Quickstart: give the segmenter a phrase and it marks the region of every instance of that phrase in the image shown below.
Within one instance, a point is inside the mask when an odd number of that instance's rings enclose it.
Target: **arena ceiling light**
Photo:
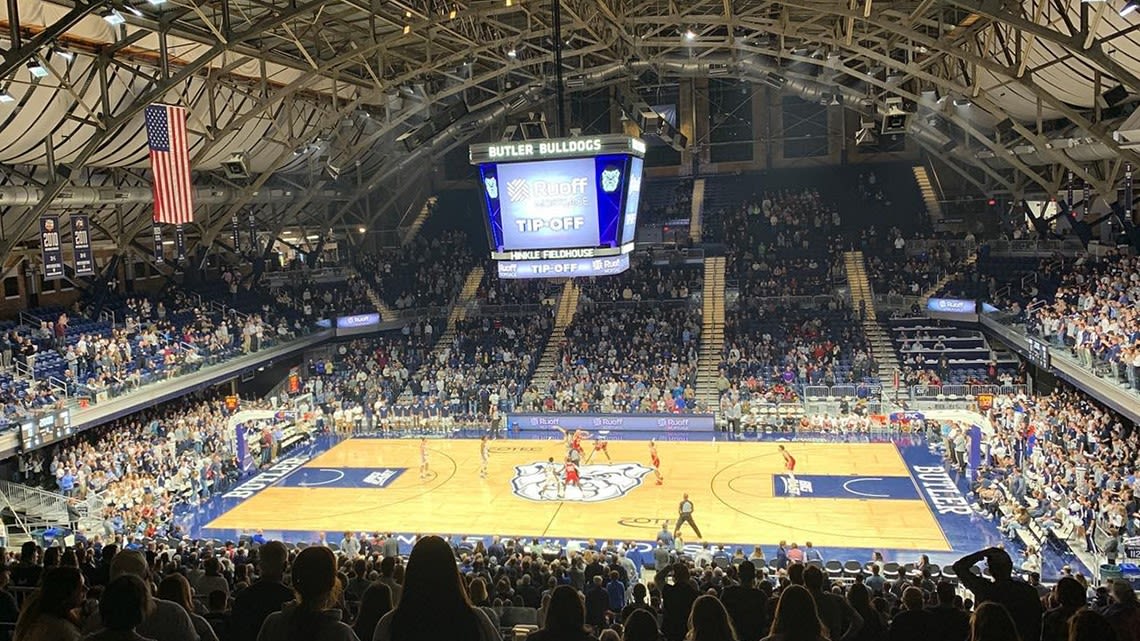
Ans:
[[[123,25],[126,21],[125,17],[116,9],[111,8],[105,11],[101,16],[107,23],[113,26]]]
[[[683,35],[685,40],[692,41],[696,39],[697,35],[694,30],[690,28],[685,31]]]
[[[1122,17],[1126,17],[1140,9],[1140,0],[1128,0],[1118,13]]]
[[[0,104],[5,104],[15,102],[15,98],[6,90],[0,90]]]
[[[35,78],[43,78],[48,76],[49,74],[48,70],[38,58],[34,58],[27,63],[28,72]]]

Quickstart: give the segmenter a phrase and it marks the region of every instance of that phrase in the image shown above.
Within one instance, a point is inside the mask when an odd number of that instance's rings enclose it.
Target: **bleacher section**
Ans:
[[[999,362],[987,339],[980,330],[951,327],[927,318],[905,318],[897,317],[886,320],[890,328],[892,343],[897,350],[904,372],[930,372],[927,382],[932,385],[947,384],[1001,384],[1007,376],[1011,383],[1018,364],[1008,356]]]

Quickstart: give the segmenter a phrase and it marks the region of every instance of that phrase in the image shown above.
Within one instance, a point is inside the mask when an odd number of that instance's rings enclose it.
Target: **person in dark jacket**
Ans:
[[[1055,587],[1056,598],[1060,605],[1045,612],[1042,619],[1042,626],[1041,641],[1068,641],[1068,621],[1079,610],[1086,605],[1087,601],[1084,587],[1074,577],[1066,576],[1061,578]]]
[[[585,593],[586,623],[598,630],[602,629],[605,625],[605,615],[609,605],[609,597],[601,575],[596,575],[592,580]]]
[[[1014,621],[1019,635],[1023,641],[1029,641],[1040,638],[1042,611],[1040,600],[1035,589],[1026,583],[1012,579],[1013,562],[1009,555],[1004,549],[992,547],[967,555],[953,564],[953,568],[961,584],[973,593],[979,605],[986,602],[992,602],[1002,605]],[[988,580],[973,572],[973,565],[984,559],[994,581]]]
[[[937,605],[926,609],[930,615],[931,625],[925,641],[966,641],[969,635],[969,615],[963,610],[956,606],[956,597],[954,585],[946,581],[941,581],[936,585]]]
[[[923,609],[923,593],[921,589],[916,587],[909,587],[904,591],[902,601],[905,609],[896,614],[890,625],[889,637],[890,641],[910,641],[923,638],[930,627],[931,615]]]
[[[693,604],[700,594],[692,583],[688,567],[682,563],[676,563],[665,568],[656,575],[656,580],[662,595],[662,632],[668,641],[682,641],[688,631],[688,618]]]
[[[737,567],[740,584],[726,587],[721,594],[721,599],[731,618],[740,641],[757,641],[766,635],[768,626],[767,603],[767,596],[755,586],[755,565],[750,561],[744,561]]]

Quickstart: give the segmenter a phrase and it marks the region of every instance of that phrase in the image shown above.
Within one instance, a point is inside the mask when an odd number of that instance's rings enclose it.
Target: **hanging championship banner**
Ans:
[[[1089,219],[1091,204],[1091,186],[1089,182],[1085,180],[1084,184],[1083,195],[1083,219],[1087,220]]]
[[[152,227],[154,251],[154,257],[157,264],[164,264],[164,258],[163,239],[161,226],[156,220]]]
[[[45,215],[40,218],[40,227],[42,258],[45,280],[53,280],[63,278],[64,270],[60,243],[59,224],[59,215]]]
[[[75,214],[70,217],[72,226],[73,244],[73,265],[76,276],[93,276],[95,273],[89,233],[89,216]]]
[[[175,228],[175,236],[176,258],[178,262],[185,260],[185,247],[184,226],[181,224],[177,224]]]
[[[239,219],[236,213],[232,215],[231,222],[232,241],[234,252],[240,254],[241,252],[241,236],[239,226]]]
[[[1129,222],[1132,222],[1133,194],[1133,169],[1131,163],[1126,163],[1125,168],[1124,208],[1126,216]]]
[[[249,245],[252,253],[256,254],[258,251],[258,241],[256,236],[257,230],[257,225],[255,216],[253,211],[251,209],[248,216],[248,222],[250,242]]]
[[[1067,173],[1067,205],[1071,219],[1076,220],[1077,218],[1077,212],[1075,208],[1074,193],[1074,172],[1070,169]]]

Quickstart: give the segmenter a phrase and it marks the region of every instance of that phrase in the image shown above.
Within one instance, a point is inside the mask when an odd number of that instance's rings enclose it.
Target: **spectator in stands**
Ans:
[[[209,556],[203,563],[204,575],[195,582],[194,591],[201,595],[207,595],[214,591],[220,590],[229,595],[229,584],[226,578],[222,574],[222,565],[220,559],[215,556]]]
[[[592,641],[593,637],[586,629],[586,606],[581,595],[573,588],[566,585],[559,586],[552,592],[543,627],[527,636],[527,641]]]
[[[681,561],[658,570],[655,580],[662,596],[662,632],[668,641],[682,641],[688,630],[688,619],[693,604],[700,594],[692,583],[688,566]]]
[[[788,585],[780,594],[769,635],[761,641],[829,641],[830,637],[819,617],[813,597],[807,589],[798,585]]]
[[[690,614],[688,624],[689,630],[685,641],[737,641],[738,637],[726,610],[720,600],[710,594],[706,594],[699,597],[694,603]]]
[[[226,593],[219,591],[214,591],[209,594],[207,598],[207,612],[204,617],[211,627],[217,638],[226,641],[230,640],[230,614],[227,610],[229,603]]]
[[[909,587],[903,592],[902,601],[904,609],[895,615],[890,626],[890,641],[906,641],[922,637],[931,625],[931,614],[923,609],[923,591],[916,587]]]
[[[111,581],[104,590],[99,602],[99,613],[105,627],[102,631],[86,636],[84,641],[161,641],[140,635],[136,629],[152,614],[154,605],[150,598],[148,585],[139,577],[131,575],[122,575]]]
[[[962,584],[973,593],[979,604],[990,602],[1003,606],[1005,613],[1016,623],[1016,628],[1022,639],[1039,639],[1042,613],[1041,604],[1035,589],[1025,583],[1012,580],[1013,562],[1006,550],[991,547],[965,556],[953,564],[953,569]],[[993,578],[992,582],[972,572],[972,567],[983,558],[987,563],[987,568]],[[977,634],[977,613],[975,613],[974,633]],[[994,619],[1001,618],[994,615]]]
[[[13,594],[9,591],[10,579],[10,572],[6,564],[7,560],[6,553],[0,552],[0,625],[5,626],[5,632],[0,635],[0,640],[11,641],[8,632],[16,622],[19,616],[19,607]]]
[[[732,620],[733,626],[737,633],[740,641],[758,641],[765,633],[767,622],[767,595],[755,587],[756,568],[752,562],[745,560],[737,568],[739,584],[725,587],[721,594],[721,599]]]
[[[358,612],[352,627],[358,638],[362,641],[371,641],[376,625],[380,619],[392,609],[391,589],[384,583],[374,582],[365,589],[358,605]]]
[[[373,641],[434,641],[438,639],[470,639],[474,641],[499,641],[499,634],[485,614],[471,604],[456,565],[454,553],[447,542],[437,536],[426,536],[417,542],[409,558],[401,597],[395,608],[381,618],[372,637]]]
[[[237,593],[231,611],[230,626],[234,639],[255,639],[263,623],[270,614],[281,610],[282,606],[293,598],[293,591],[283,583],[288,553],[286,546],[278,541],[272,541],[258,547],[258,564],[259,576],[249,587]]]
[[[875,610],[871,602],[870,593],[866,586],[860,583],[856,583],[848,589],[847,598],[850,605],[863,619],[864,625],[852,639],[852,641],[885,641],[888,637],[888,625],[884,616]]]
[[[1065,576],[1060,579],[1054,589],[1057,606],[1045,612],[1042,619],[1042,626],[1041,641],[1067,641],[1069,633],[1069,621],[1076,612],[1086,606],[1087,600],[1084,587],[1073,577]]]
[[[1094,610],[1087,608],[1082,608],[1069,618],[1067,629],[1067,641],[1119,641],[1123,638],[1128,640],[1128,637],[1120,637],[1118,633],[1104,616]]]
[[[927,609],[930,615],[930,627],[926,637],[927,641],[966,641],[969,635],[969,615],[956,605],[955,585],[947,581],[940,581],[936,587],[936,605]]]
[[[299,553],[293,563],[291,575],[296,600],[284,606],[282,610],[267,617],[257,637],[257,641],[358,641],[353,629],[341,621],[341,611],[328,608],[340,598],[337,594],[336,558],[329,548],[321,546],[306,547]]]
[[[634,612],[624,621],[622,641],[660,641],[660,632],[658,628],[656,619],[650,611],[646,610],[639,610]]]
[[[13,641],[78,641],[82,637],[76,612],[86,597],[86,586],[83,576],[76,567],[56,567],[44,572],[42,582],[24,604],[16,624]]]
[[[181,605],[167,600],[150,597],[151,604],[147,609],[148,615],[137,628],[138,635],[163,641],[197,641],[198,637],[191,619]],[[123,576],[134,576],[139,578],[150,587],[150,569],[143,554],[136,550],[124,550],[115,554],[110,567],[110,581]],[[85,622],[84,629],[90,631],[97,631],[104,628],[100,613],[96,613]]]
[[[178,573],[167,575],[159,584],[156,594],[157,598],[173,602],[181,606],[190,617],[200,641],[219,641],[208,620],[195,612],[190,585],[186,577]]]
[[[862,618],[843,597],[822,591],[823,581],[823,570],[816,566],[809,566],[804,569],[803,576],[803,583],[815,600],[820,620],[833,638],[840,639],[848,639],[857,634],[864,624]]]
[[[40,549],[34,541],[27,541],[21,544],[19,562],[12,570],[12,584],[17,587],[35,587],[39,585],[43,568],[39,563]]]
[[[970,641],[1021,641],[1035,637],[1024,637],[1019,634],[1014,621],[1009,612],[1003,605],[994,601],[988,601],[979,604],[971,619],[971,634]]]
[[[1130,583],[1123,579],[1114,579],[1109,586],[1110,603],[1100,611],[1108,621],[1116,632],[1117,641],[1140,641],[1140,604]]]

